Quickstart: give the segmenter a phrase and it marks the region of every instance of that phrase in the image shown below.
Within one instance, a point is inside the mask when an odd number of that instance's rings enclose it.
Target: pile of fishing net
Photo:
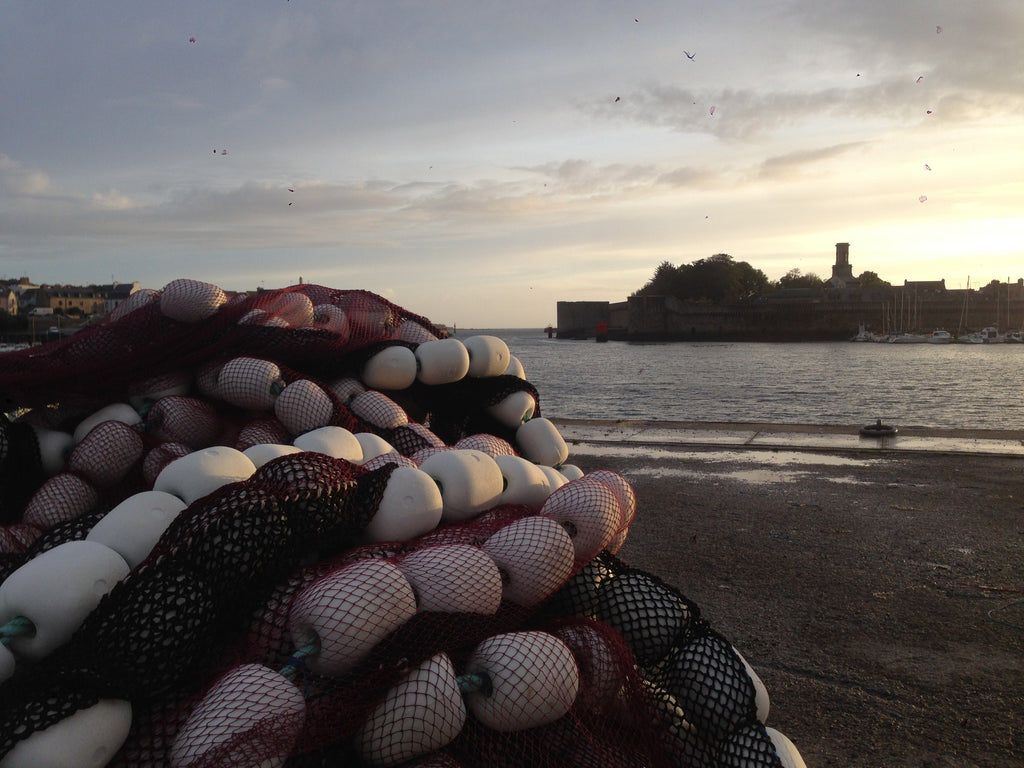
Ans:
[[[372,293],[310,285],[230,297],[214,285],[184,279],[134,294],[106,317],[61,341],[0,356],[0,669],[0,766],[271,767],[340,766],[800,766],[800,757],[785,736],[765,726],[768,698],[755,672],[679,591],[617,558],[636,510],[636,495],[624,477],[606,469],[585,473],[567,462],[569,450],[554,424],[541,415],[538,392],[501,338],[482,335],[461,339]]]

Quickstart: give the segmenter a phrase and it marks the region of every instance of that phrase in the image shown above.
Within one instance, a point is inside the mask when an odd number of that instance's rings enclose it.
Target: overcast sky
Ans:
[[[233,291],[308,282],[371,290],[437,322],[482,328],[553,325],[558,300],[625,300],[665,261],[679,265],[722,252],[777,279],[792,268],[829,278],[837,242],[849,242],[854,274],[870,269],[889,281],[945,278],[947,288],[1024,277],[1024,7],[1022,0],[768,0],[625,2],[250,0],[50,2],[7,0],[0,5],[0,277],[69,284],[137,281],[155,289],[178,277],[197,278]]]

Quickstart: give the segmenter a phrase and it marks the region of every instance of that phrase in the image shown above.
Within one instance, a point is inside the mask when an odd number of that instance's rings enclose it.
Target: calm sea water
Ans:
[[[482,332],[501,337],[524,366],[527,378],[539,389],[542,412],[549,417],[604,419],[641,419],[722,422],[767,422],[832,425],[861,425],[878,419],[898,425],[940,428],[1024,430],[1024,344],[987,345],[902,345],[842,342],[830,343],[642,343],[581,341],[550,339],[540,329],[495,329],[478,331],[459,329],[458,338]]]

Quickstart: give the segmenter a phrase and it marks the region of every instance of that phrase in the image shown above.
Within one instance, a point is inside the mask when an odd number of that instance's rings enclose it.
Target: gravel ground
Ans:
[[[572,461],[585,470],[608,469],[621,473],[635,486],[639,512],[620,556],[628,563],[654,573],[695,601],[715,628],[732,641],[761,676],[773,700],[768,722],[793,740],[809,766],[882,766],[991,767],[1024,765],[1024,459],[998,456],[762,450],[681,446],[628,447],[597,443],[572,445]]]

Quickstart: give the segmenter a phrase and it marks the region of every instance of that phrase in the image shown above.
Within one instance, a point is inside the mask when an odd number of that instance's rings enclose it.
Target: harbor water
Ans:
[[[539,389],[542,415],[561,418],[723,422],[771,422],[785,424],[860,425],[878,420],[901,426],[952,429],[1024,430],[1024,345],[821,343],[636,343],[609,341],[549,339],[541,329],[459,330],[457,338],[483,332],[501,337],[523,365],[528,379]]]

